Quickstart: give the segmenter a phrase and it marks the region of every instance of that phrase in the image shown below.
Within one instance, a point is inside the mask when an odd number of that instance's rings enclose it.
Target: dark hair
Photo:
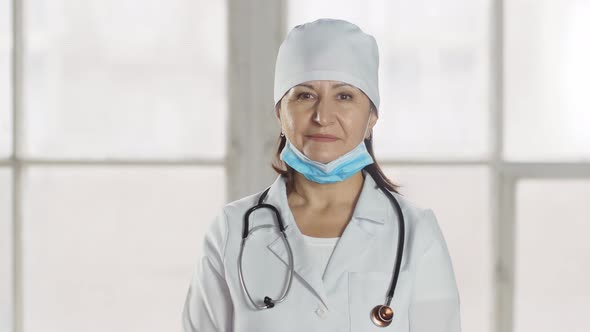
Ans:
[[[398,190],[401,186],[393,182],[384,174],[375,157],[373,147],[373,134],[369,138],[365,140],[365,144],[368,151],[375,162],[362,168],[369,173],[378,185],[378,186],[394,192],[400,194]],[[287,181],[287,190],[289,191],[293,188],[294,174],[295,170],[281,160],[280,155],[286,143],[286,136],[279,136],[277,143],[277,150],[273,158],[271,166],[278,174],[286,177]],[[371,111],[377,110],[376,109],[371,101]]]

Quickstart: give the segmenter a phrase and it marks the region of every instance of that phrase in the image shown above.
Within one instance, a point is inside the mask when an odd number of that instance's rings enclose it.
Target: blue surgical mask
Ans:
[[[315,182],[324,184],[338,182],[342,181],[350,177],[368,165],[374,163],[373,159],[367,150],[365,145],[364,140],[352,150],[327,164],[312,160],[307,157],[292,144],[287,137],[286,144],[281,153],[280,158],[287,164],[298,172],[302,174],[308,179]]]

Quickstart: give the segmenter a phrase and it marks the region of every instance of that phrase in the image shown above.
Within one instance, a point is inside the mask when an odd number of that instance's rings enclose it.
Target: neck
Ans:
[[[364,178],[361,170],[345,180],[339,182],[324,184],[317,183],[306,178],[300,173],[294,171],[293,186],[288,195],[289,202],[294,205],[303,205],[315,208],[321,209],[339,206],[343,204],[348,206],[355,203],[362,189]]]

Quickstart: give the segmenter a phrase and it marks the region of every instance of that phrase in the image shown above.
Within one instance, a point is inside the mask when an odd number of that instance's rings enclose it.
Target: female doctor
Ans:
[[[372,130],[378,118],[379,106],[378,75],[378,49],[375,39],[345,20],[320,19],[293,28],[280,47],[276,61],[274,88],[275,111],[281,130],[273,167],[279,174],[270,187],[263,191],[227,204],[211,224],[204,239],[203,254],[193,274],[182,314],[183,332],[233,331],[237,332],[296,331],[354,331],[461,332],[459,294],[447,246],[433,211],[413,204],[402,196],[376,163],[372,147]]]

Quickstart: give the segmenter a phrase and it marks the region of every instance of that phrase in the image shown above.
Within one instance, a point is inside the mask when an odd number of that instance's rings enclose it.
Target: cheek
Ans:
[[[305,119],[301,115],[297,115],[292,112],[286,112],[283,114],[282,121],[283,127],[287,133],[296,135],[301,133],[302,130],[305,126]]]
[[[350,141],[355,141],[351,143],[358,143],[364,136],[367,125],[368,118],[359,116],[354,119],[349,120],[345,125],[347,135]]]
[[[292,118],[288,117],[284,117],[282,123],[283,121],[283,129],[286,135],[291,139],[297,127]]]

